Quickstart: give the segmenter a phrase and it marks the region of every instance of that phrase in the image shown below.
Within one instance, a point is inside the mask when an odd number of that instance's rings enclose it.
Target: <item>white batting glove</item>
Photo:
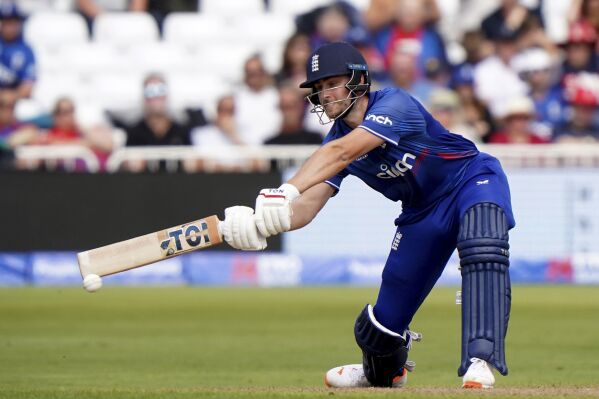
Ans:
[[[234,248],[242,250],[264,250],[267,246],[266,239],[257,229],[254,217],[254,212],[252,208],[243,206],[234,206],[225,209],[225,219],[222,225],[222,233],[225,240],[228,244]]]
[[[255,222],[259,231],[263,236],[268,237],[290,230],[292,213],[291,202],[300,196],[298,189],[291,184],[286,183],[282,185],[277,189],[265,189],[261,190],[256,200],[255,213]]]

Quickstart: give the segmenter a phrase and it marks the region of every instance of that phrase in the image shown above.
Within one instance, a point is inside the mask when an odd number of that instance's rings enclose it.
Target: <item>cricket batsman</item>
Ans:
[[[343,179],[350,174],[356,176],[372,188],[391,200],[402,202],[402,212],[395,221],[397,228],[382,275],[382,281],[375,306],[367,304],[357,317],[354,329],[355,339],[363,354],[362,363],[333,368],[325,376],[326,385],[333,387],[402,387],[413,364],[407,360],[414,334],[409,329],[410,322],[440,276],[452,253],[457,248],[460,259],[462,282],[462,350],[458,375],[463,377],[463,388],[492,388],[495,381],[493,369],[505,376],[508,372],[505,357],[505,340],[510,312],[511,294],[509,271],[508,231],[515,226],[507,179],[497,159],[479,151],[471,141],[448,131],[415,99],[398,87],[371,92],[368,66],[359,51],[347,43],[339,42],[320,46],[307,61],[307,79],[299,87],[312,89],[308,99],[321,120],[334,122],[322,145],[288,182],[276,189],[264,189],[259,192],[254,209],[238,205],[225,210],[224,238],[232,247],[244,250],[265,249],[267,237],[306,226],[341,188]]]

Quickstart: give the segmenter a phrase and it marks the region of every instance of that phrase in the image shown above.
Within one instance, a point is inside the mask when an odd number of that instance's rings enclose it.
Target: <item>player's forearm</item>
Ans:
[[[365,154],[384,143],[383,139],[372,134],[360,127],[359,127],[342,137],[331,141],[321,147],[308,159],[293,178],[288,182],[295,186],[301,193],[319,183],[323,183],[327,179],[332,177],[341,171],[355,159],[361,155]]]
[[[317,184],[323,182],[343,170],[353,159],[345,147],[337,143],[337,139],[326,144],[320,148],[305,162],[297,173],[290,179],[288,183],[292,184],[302,193]]]
[[[291,206],[292,210],[291,225],[291,230],[296,230],[301,228],[310,223],[324,206],[328,200],[334,194],[334,189],[329,185],[325,183],[321,183],[305,191],[302,195],[292,202]]]
[[[291,226],[290,231],[297,230],[304,227],[312,221],[318,212],[319,211],[310,206],[311,204],[303,202],[300,198],[291,205],[293,212],[291,219]]]

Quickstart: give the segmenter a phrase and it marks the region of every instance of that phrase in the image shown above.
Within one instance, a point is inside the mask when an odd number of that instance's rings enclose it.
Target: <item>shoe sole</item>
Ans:
[[[468,381],[463,383],[462,388],[467,389],[491,389],[494,387],[491,385],[485,385],[479,382],[472,381]]]
[[[406,379],[400,382],[400,381],[403,377],[403,374],[402,376],[398,376],[394,378],[393,383],[393,388],[400,388],[406,385]],[[325,387],[330,388],[338,388],[333,386],[328,382],[327,376],[325,373],[324,379],[324,383]]]

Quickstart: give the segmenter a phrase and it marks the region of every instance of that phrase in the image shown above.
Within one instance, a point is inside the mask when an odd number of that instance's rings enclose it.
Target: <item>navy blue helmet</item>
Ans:
[[[306,65],[306,73],[307,77],[306,81],[300,84],[300,88],[312,88],[318,80],[335,76],[344,75],[353,75],[358,77],[358,82],[361,75],[365,75],[367,78],[366,84],[370,84],[367,64],[363,56],[356,48],[349,44],[344,42],[337,42],[323,45],[313,52]]]
[[[323,45],[313,52],[306,65],[306,73],[307,77],[306,81],[300,84],[300,88],[307,88],[311,89],[311,93],[307,96],[307,100],[314,106],[311,112],[316,114],[322,124],[328,123],[348,113],[358,99],[370,91],[370,78],[367,64],[363,56],[356,48],[349,44],[344,42],[336,42]],[[322,91],[316,90],[315,85],[319,80],[329,78],[336,76],[349,76],[349,79],[345,86],[349,92],[348,97],[339,101],[351,100],[351,104],[339,115],[325,122],[322,117],[326,113],[323,106],[320,102],[319,95]]]

